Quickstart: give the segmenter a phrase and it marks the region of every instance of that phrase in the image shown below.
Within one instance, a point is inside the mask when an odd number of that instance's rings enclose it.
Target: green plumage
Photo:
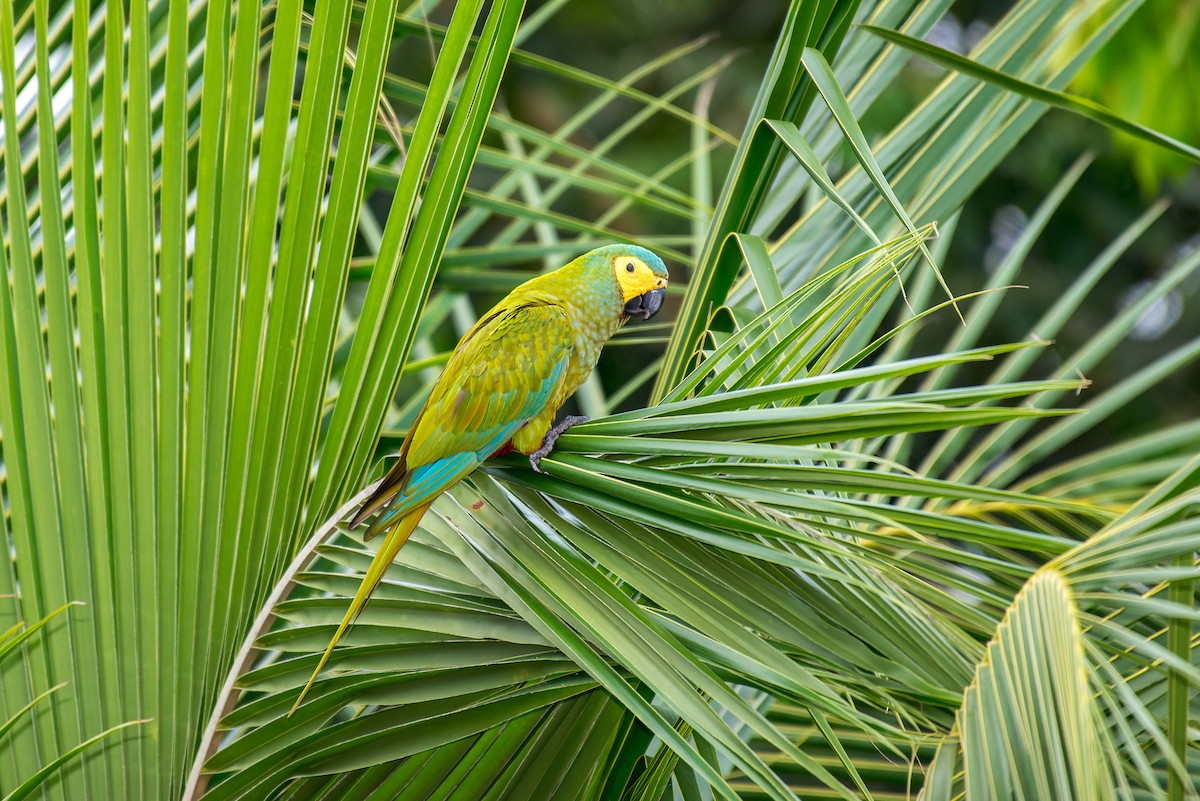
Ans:
[[[364,604],[429,504],[497,451],[511,448],[532,456],[531,463],[537,468],[538,450],[551,447],[560,430],[551,430],[557,411],[589,376],[607,339],[633,314],[647,318],[658,310],[668,278],[664,263],[650,251],[634,245],[612,245],[593,250],[561,268],[520,285],[492,309],[461,339],[402,445],[398,460],[351,522],[355,526],[379,511],[365,538],[388,533],[343,620],[304,690],[296,700],[297,707],[337,642]]]

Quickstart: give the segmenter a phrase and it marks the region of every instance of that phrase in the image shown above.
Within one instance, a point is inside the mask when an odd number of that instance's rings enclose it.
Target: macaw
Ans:
[[[291,710],[295,711],[345,631],[361,611],[386,570],[434,500],[494,454],[515,450],[528,456],[532,469],[542,473],[540,462],[567,428],[588,418],[569,415],[554,426],[557,410],[591,374],[604,343],[631,317],[650,318],[661,308],[669,276],[663,261],[648,249],[628,244],[616,244],[594,249],[560,268],[524,282],[486,313],[460,340],[409,431],[395,463],[349,524],[353,529],[378,512],[365,535],[365,541],[386,532],[386,539],[376,554],[329,645]]]

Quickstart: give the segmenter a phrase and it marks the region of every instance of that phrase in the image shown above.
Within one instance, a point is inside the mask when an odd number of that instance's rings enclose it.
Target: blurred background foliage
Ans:
[[[1097,55],[1072,83],[1075,90],[1100,102],[1124,116],[1135,119],[1175,138],[1193,142],[1200,128],[1200,104],[1196,104],[1194,89],[1200,79],[1200,3],[1195,0],[1155,0],[1147,3]],[[1124,135],[1117,135],[1117,150],[1130,159],[1140,187],[1145,194],[1152,195],[1160,191],[1164,178],[1182,178],[1188,172],[1183,162]],[[1147,80],[1147,76],[1161,76],[1160,80]]]
[[[1050,110],[964,205],[944,268],[955,291],[979,287],[1024,229],[1028,216],[1080,154],[1091,150],[1098,156],[1048,224],[1026,261],[1028,305],[1013,303],[993,320],[984,341],[1011,341],[1020,337],[1070,282],[1079,268],[1110,243],[1113,236],[1160,196],[1171,204],[1160,220],[1128,250],[1058,337],[1068,353],[1141,294],[1183,252],[1200,246],[1200,171],[1187,161],[1152,145],[1064,111]],[[530,50],[612,78],[642,66],[648,57],[708,36],[707,45],[647,76],[636,86],[657,97],[718,58],[732,58],[719,75],[709,115],[719,127],[736,132],[745,118],[776,37],[782,4],[731,0],[671,0],[653,3],[616,0],[604,3],[567,3],[556,15],[556,23],[530,37]],[[1072,80],[1068,91],[1096,100],[1117,113],[1187,143],[1200,142],[1200,0],[1147,0]],[[1195,276],[1151,307],[1131,337],[1137,345],[1120,349],[1086,376],[1102,387],[1146,364],[1147,352],[1163,353],[1184,342],[1199,314]],[[501,98],[518,116],[554,131],[594,94],[585,87],[515,64],[506,77]],[[1191,364],[1163,383],[1163,388],[1114,415],[1100,431],[1141,432],[1188,417],[1200,404],[1200,364]],[[887,132],[945,76],[945,69],[914,58],[860,121],[872,141]],[[967,54],[1013,5],[1002,0],[958,0],[924,38],[950,50]],[[648,174],[677,155],[689,136],[687,124],[668,115],[656,115],[618,149],[618,159]],[[635,206],[620,219],[620,226],[635,233],[679,229],[680,218]],[[588,122],[579,134],[580,143],[597,142],[617,127],[635,104],[616,102]],[[605,356],[600,370],[615,381],[633,365],[625,350]],[[954,320],[941,315],[926,325],[925,342],[937,343],[953,333]],[[562,208],[584,219],[601,211],[582,196]],[[733,149],[721,148],[714,153],[713,175],[723,176]],[[688,172],[680,171],[667,182],[687,191]],[[843,165],[854,164],[848,148],[843,148]],[[1054,349],[1041,357],[1053,365]],[[645,401],[646,388],[632,402]]]

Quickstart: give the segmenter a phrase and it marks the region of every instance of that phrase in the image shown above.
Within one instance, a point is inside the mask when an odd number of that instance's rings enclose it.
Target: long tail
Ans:
[[[390,503],[403,490],[408,478],[408,469],[403,452],[400,457],[379,483],[374,493],[364,502],[348,525],[350,529],[356,528],[372,514]]]
[[[432,501],[416,507],[391,525],[386,538],[374,557],[370,566],[340,624],[310,678],[289,712],[289,717],[297,709],[330,656],[332,651],[346,630],[362,610],[370,596],[382,579],[385,572],[420,521]]]
[[[393,487],[384,492],[376,491],[376,493],[366,500],[351,520],[347,524],[348,529],[358,528],[371,514],[378,511],[389,503],[403,487]]]

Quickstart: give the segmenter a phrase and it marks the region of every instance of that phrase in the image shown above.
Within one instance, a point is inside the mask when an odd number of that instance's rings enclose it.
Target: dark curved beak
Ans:
[[[630,316],[640,316],[643,320],[647,320],[659,311],[662,305],[665,294],[665,288],[656,288],[627,302],[624,307],[625,313]]]

